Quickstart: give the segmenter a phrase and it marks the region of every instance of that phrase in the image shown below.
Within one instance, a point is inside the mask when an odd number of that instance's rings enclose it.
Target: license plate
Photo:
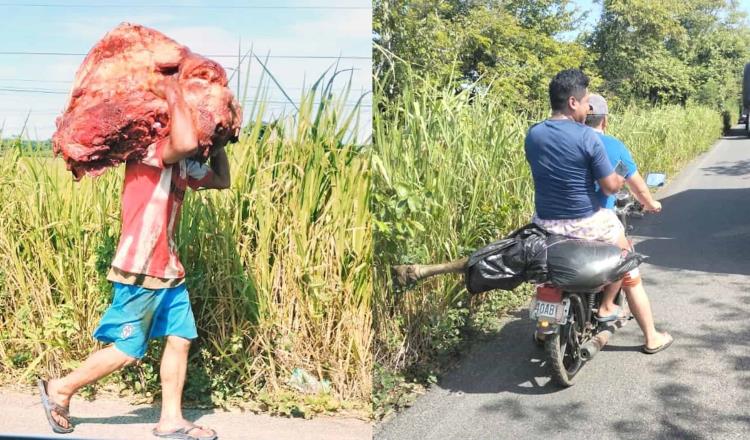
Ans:
[[[558,303],[550,303],[542,301],[536,301],[536,316],[540,318],[550,318],[550,320],[557,320],[557,312],[558,308],[562,309],[562,304]]]
[[[550,321],[556,322],[561,321],[563,313],[563,304],[559,303],[553,303],[542,301],[536,300],[535,302],[533,315],[535,319],[546,318]]]

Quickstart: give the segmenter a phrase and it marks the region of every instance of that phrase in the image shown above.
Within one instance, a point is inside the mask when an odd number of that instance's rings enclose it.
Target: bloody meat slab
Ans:
[[[142,157],[148,146],[169,136],[169,119],[167,102],[151,91],[151,85],[161,77],[174,74],[183,91],[184,98],[192,112],[196,125],[200,147],[198,158],[207,158],[211,149],[235,140],[239,134],[242,118],[241,107],[227,86],[228,80],[224,69],[218,63],[194,53],[156,30],[134,24],[122,23],[103,37],[90,51],[77,72],[66,109],[56,120],[57,128],[52,138],[54,153],[62,155],[76,181],[85,175],[96,176],[125,161]]]

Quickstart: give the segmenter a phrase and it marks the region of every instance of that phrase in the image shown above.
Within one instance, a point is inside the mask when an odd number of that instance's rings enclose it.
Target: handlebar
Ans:
[[[621,191],[615,194],[616,201],[615,202],[615,211],[618,217],[627,216],[631,217],[642,218],[644,215],[643,205],[636,200],[629,191],[625,190],[626,191]]]

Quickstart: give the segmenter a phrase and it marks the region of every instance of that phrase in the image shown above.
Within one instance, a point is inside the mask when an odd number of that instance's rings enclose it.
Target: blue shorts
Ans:
[[[154,290],[135,285],[130,285],[113,282],[114,296],[112,303],[103,316],[99,326],[94,333],[94,337],[104,343],[114,343],[115,347],[129,356],[140,359],[145,355],[149,339],[167,336],[176,336],[191,340],[197,338],[197,330],[186,287],[184,283],[176,287]]]

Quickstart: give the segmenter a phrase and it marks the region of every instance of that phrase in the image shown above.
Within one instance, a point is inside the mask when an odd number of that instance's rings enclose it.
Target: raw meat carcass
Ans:
[[[93,47],[78,70],[66,109],[56,120],[57,129],[52,138],[54,153],[62,154],[76,181],[84,175],[96,176],[124,161],[142,157],[148,146],[169,136],[169,115],[167,102],[151,91],[152,83],[165,75],[175,75],[196,123],[200,148],[197,154],[199,159],[206,159],[212,149],[237,139],[243,115],[240,106],[227,86],[227,76],[221,65],[197,54],[155,30],[137,25],[123,23],[107,34]]]

